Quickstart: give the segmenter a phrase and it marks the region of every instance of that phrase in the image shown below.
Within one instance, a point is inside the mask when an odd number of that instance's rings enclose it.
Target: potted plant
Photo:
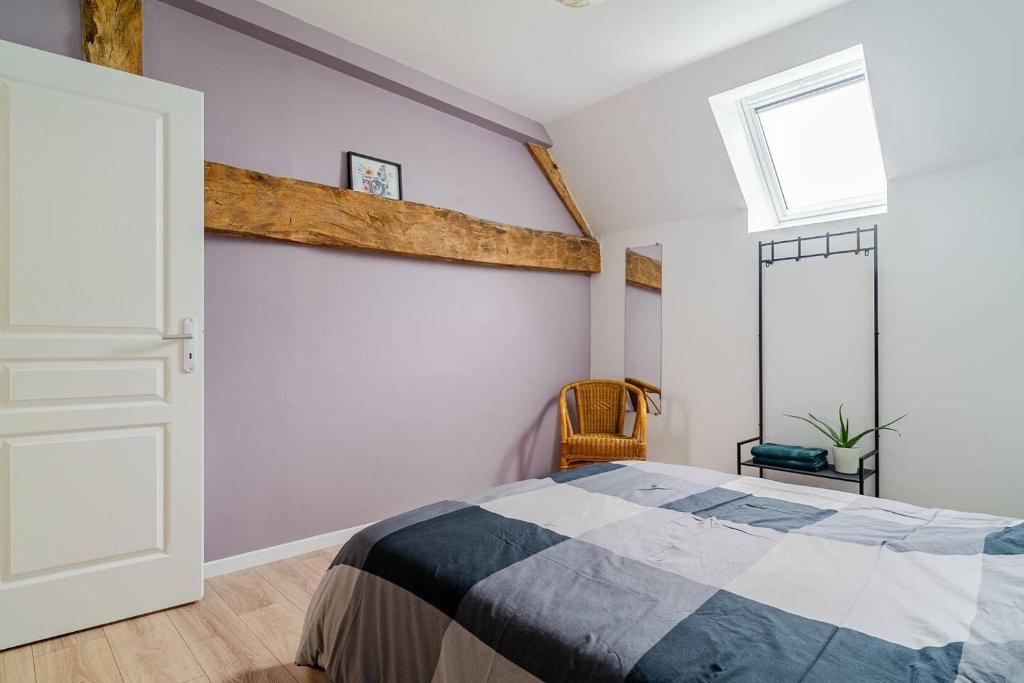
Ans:
[[[806,417],[786,414],[786,416],[804,421],[811,425],[827,437],[832,443],[834,465],[837,472],[847,474],[857,474],[859,470],[860,458],[860,450],[859,442],[866,435],[885,430],[901,433],[890,426],[907,416],[904,415],[879,427],[867,429],[855,435],[851,436],[849,428],[849,420],[843,416],[843,404],[839,409],[839,428],[835,429],[831,425],[811,414]]]

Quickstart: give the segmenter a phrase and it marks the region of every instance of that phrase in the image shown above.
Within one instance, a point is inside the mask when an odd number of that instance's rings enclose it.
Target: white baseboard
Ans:
[[[233,556],[207,562],[204,565],[204,576],[208,578],[237,571],[326,548],[343,544],[359,531],[370,524],[362,525],[290,542]]]

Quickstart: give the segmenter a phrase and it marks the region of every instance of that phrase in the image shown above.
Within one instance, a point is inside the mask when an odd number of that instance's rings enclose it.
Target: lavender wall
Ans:
[[[473,489],[549,472],[553,469],[557,426],[552,402],[560,384],[588,374],[589,283],[587,277],[449,265],[227,238],[207,239],[206,500],[208,557],[215,558],[361,523]]]
[[[577,229],[522,144],[388,92],[167,5],[146,0],[144,68],[147,76],[201,90],[205,93],[206,159],[276,174],[335,185],[344,182],[343,152],[350,150],[400,162],[403,168],[405,198],[523,226],[576,233]]]
[[[309,60],[329,67],[397,94],[523,143],[551,144],[546,129],[538,122],[366,48],[356,43],[300,20],[270,6],[253,0],[161,0],[165,4],[185,10]]]
[[[17,43],[75,58],[81,58],[81,36],[80,3],[73,0],[0,0],[0,39]]]
[[[208,236],[206,258],[206,557],[212,560],[369,521],[447,496],[552,470],[558,437],[553,400],[560,384],[589,375],[590,283],[586,276],[484,268]],[[145,5],[145,66],[147,76],[202,90],[206,95],[206,155],[209,160],[330,184],[342,182],[344,151],[351,149],[403,163],[406,198],[519,225],[573,232],[574,226],[521,144],[152,0]],[[77,57],[77,0],[5,0],[0,8],[0,37]]]

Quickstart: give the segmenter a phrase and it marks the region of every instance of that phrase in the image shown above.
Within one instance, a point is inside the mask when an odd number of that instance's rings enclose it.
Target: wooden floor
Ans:
[[[322,576],[338,549],[331,548],[208,579],[204,599],[192,604],[1,652],[0,657],[0,683],[113,682],[221,683],[225,681],[283,683],[327,682],[323,672],[293,664],[307,606]]]

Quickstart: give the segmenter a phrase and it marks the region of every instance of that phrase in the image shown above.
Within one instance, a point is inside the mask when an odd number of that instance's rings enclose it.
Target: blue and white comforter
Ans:
[[[1024,681],[1024,527],[1019,520],[920,507],[846,493],[657,463],[633,462],[595,466],[504,486],[459,500],[444,501],[368,526],[343,547],[321,583],[307,617],[297,662],[324,668],[333,681],[711,681]]]

